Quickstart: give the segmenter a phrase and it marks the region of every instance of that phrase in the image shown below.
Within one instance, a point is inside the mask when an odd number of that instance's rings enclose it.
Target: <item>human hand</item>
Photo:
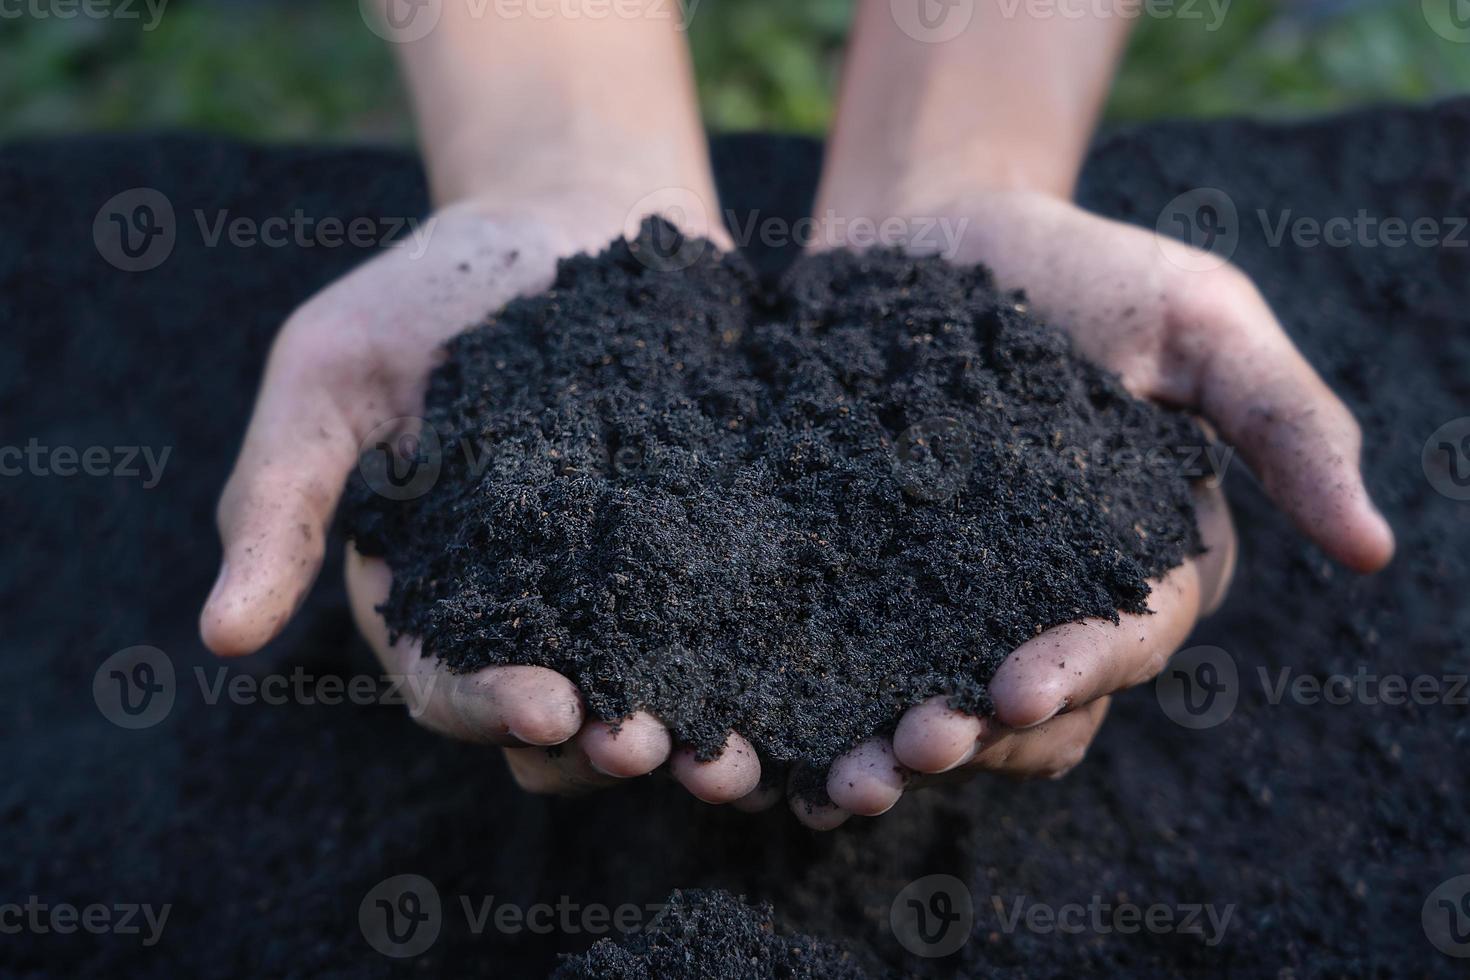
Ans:
[[[884,211],[904,216],[945,217],[964,230],[952,261],[987,264],[1003,288],[1023,288],[1034,313],[1068,331],[1082,354],[1116,372],[1133,394],[1196,411],[1242,454],[1278,506],[1327,553],[1357,571],[1374,571],[1388,562],[1394,549],[1392,531],[1371,504],[1359,471],[1360,432],[1350,413],[1293,347],[1258,291],[1242,272],[1171,238],[1093,215],[1051,194],[1018,190],[981,190],[955,199]],[[1110,694],[1156,677],[1197,621],[1222,602],[1234,564],[1235,538],[1219,487],[1199,486],[1195,495],[1205,552],[1152,583],[1151,614],[1057,626],[1023,645],[1006,658],[990,685],[995,715],[979,719],[950,709],[940,696],[908,710],[891,738],[870,739],[833,764],[826,784],[834,806],[814,808],[793,800],[798,817],[814,827],[835,826],[852,813],[874,815],[893,806],[906,788],[983,771],[1019,776],[1060,776],[1081,761],[1106,712]]]
[[[638,217],[619,203],[633,193],[559,194],[555,202],[539,207],[523,198],[506,208],[475,201],[446,209],[427,221],[423,255],[402,248],[380,256],[323,290],[290,317],[273,346],[256,408],[235,469],[220,501],[218,517],[225,553],[221,574],[201,616],[205,644],[222,656],[248,655],[274,637],[302,603],[322,563],[329,521],[365,439],[392,420],[409,423],[422,412],[426,382],[446,340],[514,298],[549,287],[558,257],[603,247]],[[538,792],[578,792],[651,771],[668,761],[675,777],[702,799],[721,803],[746,795],[760,775],[755,752],[736,735],[718,760],[698,764],[688,750],[674,750],[666,728],[644,713],[617,727],[587,718],[572,681],[548,669],[524,666],[495,667],[461,675],[451,674],[409,637],[392,644],[377,606],[386,599],[392,576],[384,561],[364,558],[348,548],[347,582],[356,621],[387,672],[403,679],[412,715],[424,726],[453,738],[505,747],[510,769],[523,787]]]

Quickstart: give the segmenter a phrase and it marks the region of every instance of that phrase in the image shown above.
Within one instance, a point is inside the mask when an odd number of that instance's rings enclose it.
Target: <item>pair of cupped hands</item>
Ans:
[[[559,258],[599,248],[635,228],[642,213],[617,201],[652,201],[640,188],[586,188],[547,200],[525,195],[462,202],[438,211],[427,228],[427,250],[391,249],[329,286],[294,312],[276,338],[244,444],[217,510],[225,557],[200,621],[205,642],[219,656],[249,655],[276,635],[302,603],[323,562],[328,525],[365,438],[389,419],[421,416],[426,382],[447,340],[512,299],[547,289]],[[1243,273],[1175,240],[1088,213],[1063,198],[1034,191],[977,189],[922,211],[965,229],[951,261],[988,264],[1003,287],[1025,289],[1034,312],[1071,333],[1081,353],[1117,373],[1133,394],[1194,411],[1244,458],[1275,502],[1328,554],[1357,571],[1375,571],[1392,557],[1393,534],[1370,501],[1359,472],[1360,432],[1349,412],[1290,343],[1259,292]],[[1042,633],[1010,653],[990,684],[995,713],[979,718],[950,709],[942,695],[909,708],[892,734],[861,742],[829,768],[826,785],[831,805],[790,798],[797,819],[818,830],[836,827],[851,815],[881,815],[908,790],[985,771],[1019,777],[1060,776],[1081,761],[1106,714],[1113,693],[1154,679],[1200,618],[1222,602],[1235,565],[1236,537],[1217,479],[1197,485],[1198,514],[1205,550],[1153,583],[1147,614],[1063,625]],[[388,596],[392,572],[348,547],[345,575],[357,624],[388,673],[406,678],[413,718],[446,737],[500,747],[517,782],[532,793],[580,793],[664,770],[699,799],[749,810],[768,808],[785,796],[782,775],[762,770],[762,759],[741,733],[731,732],[719,757],[701,762],[645,711],[613,723],[589,717],[572,680],[543,667],[505,666],[452,675],[408,636],[393,642],[377,608]],[[684,230],[731,245],[718,220],[683,213]],[[898,201],[868,220],[919,213]]]

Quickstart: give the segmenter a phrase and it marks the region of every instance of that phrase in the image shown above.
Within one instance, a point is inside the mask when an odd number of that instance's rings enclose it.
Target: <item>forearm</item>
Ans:
[[[700,126],[687,44],[669,5],[627,0],[615,9],[638,15],[596,18],[534,15],[529,5],[514,7],[445,2],[440,23],[423,39],[397,45],[415,110],[433,195],[438,204],[497,194],[575,194],[592,184],[602,193],[631,198],[615,202],[624,208],[657,187],[682,187],[713,203],[705,140]]]
[[[921,208],[976,189],[1027,189],[1069,197],[1132,21],[1121,16],[1041,17],[1027,12],[1027,0],[976,0],[973,18],[957,38],[935,43],[913,39],[898,25],[888,0],[861,0],[844,75],[839,109],[824,171],[818,207],[850,211],[856,202],[873,209]],[[964,8],[949,7],[949,17]]]

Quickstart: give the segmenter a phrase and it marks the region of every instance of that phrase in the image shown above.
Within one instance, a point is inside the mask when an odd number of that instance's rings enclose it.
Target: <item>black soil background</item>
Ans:
[[[193,669],[215,670],[193,632],[219,556],[211,522],[272,333],[294,304],[365,256],[351,249],[203,248],[194,213],[418,216],[425,206],[421,173],[408,155],[373,151],[259,148],[190,137],[114,138],[10,145],[0,152],[0,445],[174,446],[162,483],[148,491],[134,478],[16,476],[0,479],[6,541],[0,580],[5,706],[0,715],[0,902],[173,904],[162,941],[145,949],[137,935],[0,935],[0,971],[9,976],[448,975],[539,976],[595,935],[473,933],[458,901],[653,903],[677,887],[721,887],[773,903],[782,926],[845,942],[871,968],[934,976],[1458,976],[1464,967],[1432,947],[1419,922],[1425,899],[1441,881],[1470,871],[1464,774],[1470,727],[1464,705],[1271,704],[1257,673],[1435,675],[1470,673],[1470,506],[1437,494],[1421,472],[1420,449],[1441,424],[1470,413],[1470,249],[1270,247],[1255,209],[1321,219],[1358,213],[1441,220],[1470,212],[1470,102],[1430,110],[1388,110],[1278,129],[1237,122],[1165,125],[1110,137],[1092,155],[1081,193],[1088,206],[1149,226],[1175,195],[1203,185],[1225,189],[1240,209],[1238,263],[1255,277],[1292,334],[1365,423],[1369,482],[1401,534],[1395,566],[1372,581],[1348,577],[1291,532],[1239,466],[1228,481],[1244,549],[1234,596],[1192,641],[1227,648],[1243,679],[1235,712],[1219,727],[1195,732],[1171,723],[1148,688],[1120,698],[1087,763],[1065,781],[1017,786],[987,781],[911,797],[886,817],[816,836],[779,811],[755,818],[702,805],[658,780],[578,802],[521,797],[490,751],[447,743],[415,728],[398,707],[208,704]],[[992,902],[1087,903],[1093,899],[1236,907],[1220,945],[1176,933],[1062,935],[1003,930]],[[716,158],[728,207],[794,217],[807,205],[820,150],[808,142],[749,137],[717,141]],[[335,566],[294,625],[264,656],[227,666],[230,674],[373,672],[351,629]],[[888,936],[888,907],[905,883],[938,871],[966,879],[979,909],[974,938],[951,958],[924,962]],[[178,244],[161,268],[131,275],[105,264],[93,244],[93,218],[111,195],[141,185],[164,191],[178,214]],[[358,924],[358,904],[381,879],[408,872],[432,881],[447,913],[438,942],[414,961],[390,961],[368,947]],[[92,697],[93,674],[107,655],[138,643],[167,650],[179,680],[172,712],[150,729],[126,732],[105,720]]]

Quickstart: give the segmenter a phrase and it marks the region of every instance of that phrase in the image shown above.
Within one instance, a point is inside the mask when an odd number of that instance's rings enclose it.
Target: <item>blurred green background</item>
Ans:
[[[28,10],[54,10],[67,0],[0,0],[0,136],[101,129],[184,126],[265,139],[407,139],[411,131],[387,46],[364,26],[356,0],[169,0],[153,30],[141,0],[131,0],[139,20],[38,17]],[[1415,100],[1470,91],[1470,45],[1450,43],[1431,30],[1419,0],[1232,0],[1215,30],[1208,0],[1198,0],[1197,18],[1145,18],[1136,32],[1107,113],[1116,122],[1170,115],[1298,115],[1382,100]],[[705,111],[712,128],[766,128],[818,132],[829,118],[851,0],[699,0],[689,21]]]

